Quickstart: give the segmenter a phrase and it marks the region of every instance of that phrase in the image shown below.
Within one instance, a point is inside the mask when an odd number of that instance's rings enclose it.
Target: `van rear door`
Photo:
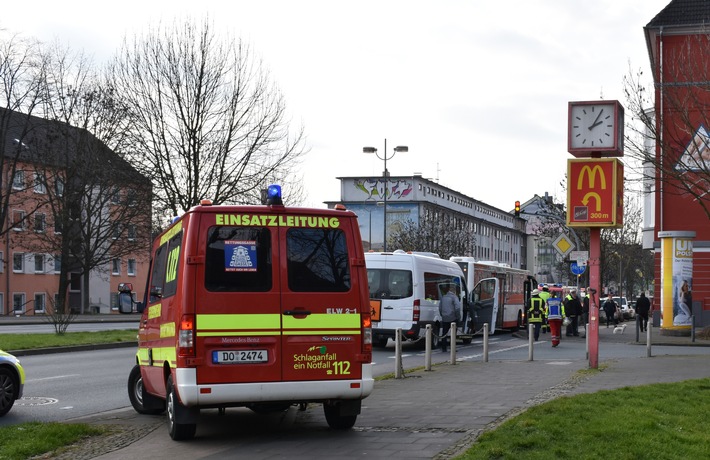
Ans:
[[[352,280],[365,279],[365,263],[355,239],[360,236],[355,218],[345,215],[341,217],[308,217],[303,221],[307,226],[297,227],[280,227],[280,262],[284,275],[280,280],[282,284],[281,308],[283,333],[282,338],[282,380],[315,380],[358,379],[362,377],[362,310],[369,307],[367,300],[367,286]]]

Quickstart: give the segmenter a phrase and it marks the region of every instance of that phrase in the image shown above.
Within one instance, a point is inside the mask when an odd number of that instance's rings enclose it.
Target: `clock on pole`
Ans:
[[[606,157],[623,157],[624,110],[619,101],[585,101],[569,102],[568,131],[568,151],[576,157],[587,157],[597,154]]]

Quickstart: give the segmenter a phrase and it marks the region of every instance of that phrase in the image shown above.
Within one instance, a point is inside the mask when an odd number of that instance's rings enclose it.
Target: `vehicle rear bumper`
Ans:
[[[283,401],[302,402],[312,402],[339,399],[363,399],[371,393],[374,387],[374,380],[372,376],[372,364],[362,364],[362,379],[273,382],[239,383],[223,384],[196,384],[196,368],[180,368],[175,371],[176,375],[177,389],[182,404],[186,406],[201,406],[238,405],[261,402]]]

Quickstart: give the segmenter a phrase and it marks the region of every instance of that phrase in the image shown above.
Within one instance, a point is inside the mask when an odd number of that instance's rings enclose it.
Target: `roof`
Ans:
[[[710,28],[710,1],[706,0],[672,0],[669,4],[658,13],[644,28],[644,30],[651,68],[655,69],[658,61],[657,57],[656,40],[658,35],[665,34],[686,34],[690,35],[700,33],[706,34]]]
[[[686,27],[689,26],[703,26],[710,25],[710,3],[706,0],[673,0],[662,10],[647,24],[646,28],[654,28],[680,26]]]
[[[147,180],[141,175],[126,161],[87,130],[75,127],[63,122],[45,119],[0,107],[0,153],[12,161],[14,160],[47,166],[64,167],[82,156],[92,155],[97,163],[110,167],[112,171],[119,170],[127,175],[122,177],[140,181]]]

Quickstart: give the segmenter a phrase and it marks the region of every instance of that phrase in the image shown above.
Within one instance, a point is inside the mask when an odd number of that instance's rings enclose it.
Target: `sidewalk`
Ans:
[[[561,396],[661,382],[670,382],[710,377],[710,348],[699,348],[710,344],[706,339],[690,343],[690,337],[665,337],[655,330],[652,337],[702,354],[667,356],[607,360],[600,356],[603,371],[596,373],[578,373],[589,366],[587,360],[469,361],[434,366],[433,370],[407,373],[405,379],[376,381],[374,393],[364,401],[362,412],[353,430],[342,432],[329,430],[320,405],[312,405],[302,413],[293,408],[283,414],[264,416],[254,414],[245,409],[227,409],[226,414],[220,417],[215,410],[203,410],[194,441],[176,443],[169,438],[163,417],[139,416],[131,408],[76,420],[116,426],[117,435],[95,442],[88,442],[81,446],[83,450],[70,450],[63,458],[123,459],[150,456],[151,460],[204,458],[307,459],[337,456],[342,459],[403,457],[445,459],[463,451],[473,443],[478,435],[528,407]],[[623,334],[613,334],[613,329],[600,328],[600,342],[616,341],[633,346],[637,344],[631,322]]]

